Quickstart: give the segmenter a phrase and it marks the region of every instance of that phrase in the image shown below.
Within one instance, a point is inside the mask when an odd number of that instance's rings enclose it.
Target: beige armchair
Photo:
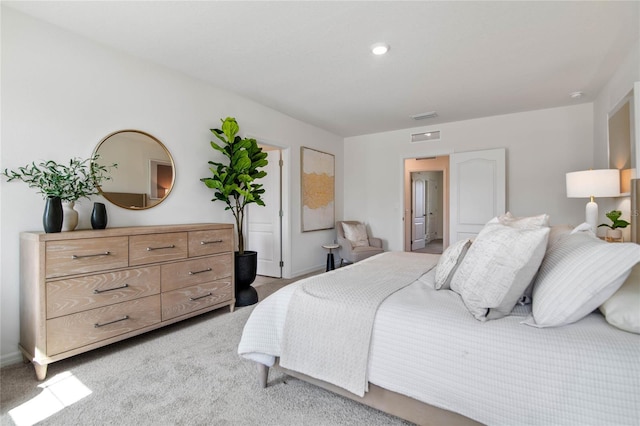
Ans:
[[[357,221],[336,221],[337,242],[340,246],[340,254],[341,260],[340,265],[342,266],[345,261],[354,263],[377,254],[384,252],[381,238],[370,237],[365,225]],[[343,227],[343,223],[347,225],[350,232],[348,232],[350,239],[348,239]]]

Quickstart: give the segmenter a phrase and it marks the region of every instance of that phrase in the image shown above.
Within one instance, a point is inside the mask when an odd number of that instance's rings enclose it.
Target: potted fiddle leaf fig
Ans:
[[[254,203],[261,206],[265,205],[261,197],[265,191],[262,184],[256,182],[266,176],[266,172],[260,169],[268,164],[267,155],[258,145],[256,140],[251,138],[242,138],[238,136],[239,126],[234,117],[221,118],[222,125],[220,129],[211,129],[211,131],[222,143],[210,142],[212,148],[219,152],[226,158],[221,162],[209,161],[211,176],[200,179],[206,186],[214,191],[214,197],[211,201],[221,201],[226,204],[225,210],[230,210],[234,216],[237,234],[238,250],[235,254],[236,306],[244,306],[257,303],[257,293],[251,284],[255,279],[257,271],[257,252],[245,250],[244,227],[245,210],[247,205]]]
[[[68,163],[58,163],[52,160],[42,161],[38,164],[34,162],[14,170],[5,169],[2,173],[9,182],[18,180],[27,183],[28,187],[36,188],[46,201],[43,223],[45,232],[59,232],[63,230],[73,230],[77,226],[78,214],[73,208],[76,201],[82,198],[88,198],[99,193],[99,187],[102,182],[110,180],[110,169],[116,168],[117,164],[106,166],[97,164],[98,154],[86,159],[71,158]],[[67,210],[63,215],[63,201]],[[63,219],[68,222],[64,225]]]
[[[604,214],[613,223],[609,224],[604,223],[599,225],[598,227],[608,227],[606,237],[611,240],[618,241],[622,240],[622,233],[621,229],[626,228],[630,224],[627,220],[620,219],[622,212],[618,210],[613,210]]]

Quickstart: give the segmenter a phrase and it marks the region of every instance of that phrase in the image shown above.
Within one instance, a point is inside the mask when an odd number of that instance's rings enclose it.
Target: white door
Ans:
[[[438,197],[437,190],[437,183],[434,179],[430,178],[425,180],[426,204],[426,230],[425,243],[429,243],[436,238],[436,229],[438,217],[438,208],[437,201]]]
[[[413,210],[412,219],[412,245],[411,249],[414,250],[425,248],[425,182],[420,178],[412,179],[412,212]]]
[[[281,150],[271,150],[267,152],[268,165],[263,169],[268,174],[260,180],[265,190],[262,198],[266,206],[259,206],[255,204],[249,204],[247,214],[247,250],[256,251],[258,256],[257,269],[257,274],[279,278],[282,276],[281,259]]]
[[[486,223],[492,218],[505,212],[506,204],[506,186],[505,149],[488,150],[458,153],[450,155],[450,207],[451,211],[450,230],[450,244],[462,239],[475,237]]]

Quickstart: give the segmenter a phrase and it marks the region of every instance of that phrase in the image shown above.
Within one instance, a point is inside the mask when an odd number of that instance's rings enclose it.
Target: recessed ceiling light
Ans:
[[[382,55],[386,54],[389,50],[390,48],[388,44],[382,43],[377,43],[373,45],[372,44],[371,49],[372,53],[376,55]]]
[[[585,92],[577,91],[575,92],[570,93],[570,97],[573,99],[579,99],[583,97]]]

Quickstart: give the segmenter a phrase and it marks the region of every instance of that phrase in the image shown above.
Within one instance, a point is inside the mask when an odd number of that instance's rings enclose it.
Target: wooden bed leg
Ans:
[[[261,363],[255,363],[257,364],[258,376],[259,384],[261,388],[266,388],[267,386],[267,382],[269,369],[270,368],[265,365]]]

